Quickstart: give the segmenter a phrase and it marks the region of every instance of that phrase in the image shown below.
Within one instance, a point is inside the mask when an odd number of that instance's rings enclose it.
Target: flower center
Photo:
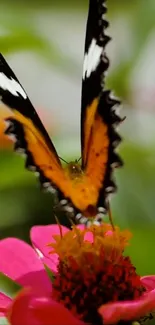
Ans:
[[[122,255],[131,235],[128,231],[120,231],[118,227],[116,227],[114,232],[110,225],[105,224],[100,226],[92,226],[89,228],[82,230],[75,227],[70,231],[66,233],[63,237],[59,236],[55,236],[55,243],[50,245],[53,247],[53,252],[58,254],[59,260],[58,272],[56,275],[53,285],[53,297],[57,300],[62,303],[78,317],[86,322],[93,324],[99,324],[99,316],[97,312],[98,308],[102,305],[109,302],[115,301],[132,300],[138,298],[142,293],[144,289],[141,284],[140,277],[136,272],[135,266],[134,268],[129,257]]]

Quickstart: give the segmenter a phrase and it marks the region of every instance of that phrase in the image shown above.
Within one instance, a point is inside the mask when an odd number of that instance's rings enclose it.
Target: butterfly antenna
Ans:
[[[109,202],[109,200],[107,206],[108,204],[108,212],[109,220],[113,229],[114,232],[115,230],[115,228],[113,222],[112,214]]]
[[[78,162],[83,158],[81,157],[76,161]]]
[[[67,164],[70,164],[68,162],[59,156],[58,156],[60,160],[61,160]]]

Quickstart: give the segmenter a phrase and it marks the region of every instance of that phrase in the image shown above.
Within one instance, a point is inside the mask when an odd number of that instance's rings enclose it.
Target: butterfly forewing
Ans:
[[[98,100],[103,88],[104,76],[104,72],[108,69],[109,62],[104,52],[104,48],[106,44],[109,40],[109,37],[104,35],[104,29],[107,27],[108,23],[103,19],[103,15],[106,10],[104,6],[104,1],[99,1],[89,0],[89,10],[86,31],[86,35],[84,57],[83,71],[82,88],[81,118],[81,136],[82,158],[82,164],[85,168],[88,152],[91,132],[95,117],[98,105],[94,105],[94,101],[98,101]]]
[[[26,154],[26,167],[31,170],[39,172],[40,178],[42,185],[46,184],[58,186],[60,190],[64,191],[64,188],[67,188],[66,181],[67,183],[60,161],[53,144],[50,139],[50,138],[37,114],[26,93],[13,72],[8,65],[2,55],[0,55],[0,94],[1,102],[5,105],[12,110],[13,114],[5,120],[10,124],[5,133],[15,137],[15,150]]]
[[[114,150],[120,141],[121,139],[114,130],[116,119],[118,123],[122,120],[115,113],[114,107],[119,104],[119,101],[111,98],[110,92],[105,90],[105,83],[104,85],[105,74],[109,66],[109,61],[105,53],[105,48],[110,38],[106,33],[108,23],[105,19],[106,8],[104,0],[90,0],[86,34],[83,71],[82,90],[81,117],[81,136],[82,158],[82,166],[86,175],[91,181],[97,192],[97,200],[96,205],[102,202],[102,206],[106,206],[106,193],[115,191],[116,187],[112,179],[112,166],[119,166],[121,162],[118,156],[114,152]]]
[[[34,126],[38,129],[45,139],[48,145],[52,150],[57,158],[57,161],[59,161],[56,151],[50,139],[50,138],[37,114],[26,93],[14,73],[9,66],[2,55],[1,53],[0,55],[0,97],[1,101],[15,113],[15,111],[18,112],[26,118],[28,118],[32,122]]]

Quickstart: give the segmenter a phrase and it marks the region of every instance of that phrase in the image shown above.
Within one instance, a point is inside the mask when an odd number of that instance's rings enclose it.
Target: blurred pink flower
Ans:
[[[21,320],[23,325],[64,325],[81,325],[88,322],[93,324],[97,323],[102,325],[102,318],[104,324],[115,324],[122,320],[123,321],[138,320],[146,315],[155,309],[155,276],[148,276],[140,278],[136,273],[134,268],[131,263],[129,258],[122,255],[128,239],[125,232],[120,232],[117,228],[115,233],[110,230],[110,225],[103,234],[102,227],[92,228],[83,231],[75,227],[70,231],[61,225],[62,237],[60,235],[60,229],[58,225],[36,226],[31,229],[31,239],[34,249],[29,245],[19,239],[11,238],[4,239],[0,241],[0,271],[21,285],[23,288],[14,299],[13,299],[0,292],[0,316],[6,316],[12,325],[21,325]],[[52,283],[45,270],[44,263],[55,275],[55,279]],[[56,253],[50,254],[52,248]],[[124,295],[124,299],[120,300],[118,299]],[[46,245],[51,242],[51,246]],[[129,300],[129,296],[134,297]],[[117,259],[117,266],[115,263]]]

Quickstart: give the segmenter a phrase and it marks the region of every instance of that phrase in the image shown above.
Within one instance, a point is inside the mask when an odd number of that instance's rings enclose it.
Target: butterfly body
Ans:
[[[80,181],[82,177],[83,173],[81,166],[78,162],[77,162],[72,161],[68,163],[65,169],[70,179],[76,181],[76,180],[78,181],[79,180]]]
[[[15,151],[24,152],[26,156],[26,168],[38,172],[41,186],[47,189],[52,189],[52,193],[56,191],[60,194],[61,198],[62,206],[66,206],[66,211],[77,211],[86,219],[90,217],[95,218],[98,213],[105,213],[108,208],[108,195],[116,190],[116,186],[112,176],[113,168],[121,166],[122,162],[115,150],[121,140],[114,127],[123,120],[115,113],[115,106],[119,105],[119,101],[113,98],[108,90],[105,90],[104,77],[109,65],[109,61],[105,54],[105,47],[110,38],[105,33],[108,23],[103,17],[106,11],[105,0],[89,0],[89,10],[86,35],[82,85],[81,108],[81,164],[76,161],[62,166],[60,159],[54,146],[37,113],[30,101],[24,89],[2,55],[0,55],[0,97],[3,104],[7,105],[12,111],[13,115],[7,118],[9,125],[5,133],[15,137]]]

